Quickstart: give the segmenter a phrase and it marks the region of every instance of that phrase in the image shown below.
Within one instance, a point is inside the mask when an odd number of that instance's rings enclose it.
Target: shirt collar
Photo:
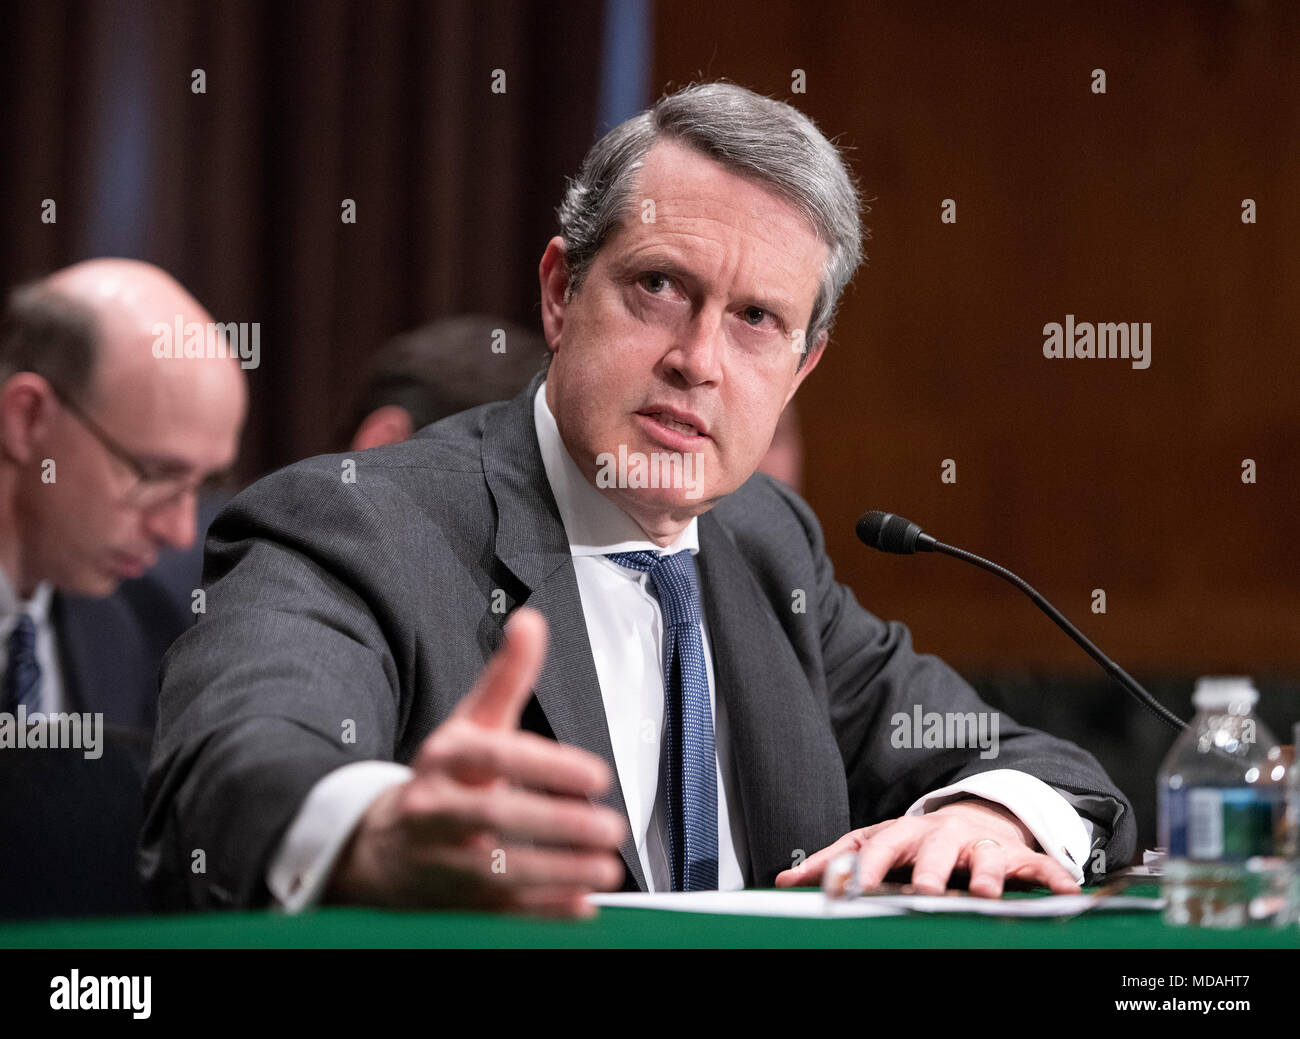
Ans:
[[[587,480],[565,447],[545,397],[546,381],[542,380],[534,399],[534,423],[546,475],[561,516],[573,557],[603,555],[610,553],[646,550],[670,554],[685,550],[698,553],[698,518],[694,517],[672,545],[664,548],[649,540],[635,521]]]
[[[12,628],[22,614],[28,614],[38,628],[45,623],[48,615],[53,592],[53,585],[47,581],[39,584],[30,599],[24,601],[19,599],[6,573],[0,567],[0,631],[6,631]]]

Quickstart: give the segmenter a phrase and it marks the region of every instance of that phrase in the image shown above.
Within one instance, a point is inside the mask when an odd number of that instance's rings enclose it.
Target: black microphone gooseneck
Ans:
[[[923,532],[919,526],[896,514],[870,510],[859,520],[856,529],[859,538],[870,547],[896,554],[913,554],[919,551],[938,552],[966,561],[1001,577],[1019,588],[1073,640],[1091,656],[1114,680],[1160,720],[1177,730],[1185,728],[1185,723],[1161,704],[1133,678],[1100,650],[1038,592],[1021,578],[999,565],[965,550],[944,544]]]

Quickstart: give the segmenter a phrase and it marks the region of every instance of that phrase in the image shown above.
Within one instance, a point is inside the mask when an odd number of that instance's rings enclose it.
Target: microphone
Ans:
[[[870,547],[896,554],[912,554],[918,551],[934,551],[937,543],[933,537],[924,534],[919,526],[896,514],[870,510],[857,522],[857,536]]]
[[[919,526],[896,514],[870,510],[860,518],[856,526],[857,536],[870,547],[894,554],[913,554],[919,551],[932,551],[962,559],[1007,580],[1022,591],[1077,644],[1082,648],[1123,688],[1159,719],[1176,730],[1186,728],[1185,723],[1161,704],[1135,680],[1103,653],[1037,591],[1014,573],[988,560],[961,549],[941,543],[932,536],[925,534]]]

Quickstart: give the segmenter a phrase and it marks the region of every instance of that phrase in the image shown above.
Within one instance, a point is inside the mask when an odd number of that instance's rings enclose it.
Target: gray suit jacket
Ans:
[[[147,786],[140,868],[157,902],[166,905],[257,905],[270,899],[263,877],[280,839],[312,786],[333,769],[360,759],[411,761],[422,739],[450,713],[501,641],[505,615],[493,602],[538,608],[550,624],[550,647],[524,726],[614,760],[569,547],[543,465],[532,421],[536,381],[516,399],[463,412],[422,430],[414,440],[355,455],[355,482],[344,482],[344,455],[312,458],[266,477],[234,499],[210,528],[205,567],[207,614],[177,641],[164,661],[158,732]],[[936,657],[914,653],[906,628],[871,616],[834,577],[817,521],[807,505],[782,484],[757,474],[699,521],[699,573],[720,701],[725,702],[738,788],[732,810],[743,813],[751,885],[769,886],[800,849],[810,854],[856,827],[898,816],[924,793],[988,768],[1019,768],[1062,790],[1098,824],[1096,839],[1112,868],[1127,863],[1136,845],[1131,807],[1090,754],[1001,717],[999,758],[982,761],[976,749],[899,750],[889,744],[895,712],[990,710],[964,681]],[[631,837],[622,846],[629,886],[646,887]],[[617,782],[602,802],[626,813]],[[205,872],[191,870],[196,850],[204,851]],[[799,588],[807,608],[792,609]]]

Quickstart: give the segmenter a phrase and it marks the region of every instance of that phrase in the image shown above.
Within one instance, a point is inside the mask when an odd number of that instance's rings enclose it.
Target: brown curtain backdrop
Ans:
[[[479,0],[278,3],[181,1],[78,3],[37,0],[6,6],[0,45],[0,200],[0,279],[6,287],[92,255],[130,255],[172,271],[219,320],[261,322],[261,366],[251,373],[252,408],[242,461],[246,478],[330,447],[366,360],[388,336],[433,318],[474,309],[538,325],[536,262],[555,227],[554,205],[594,136],[603,3],[591,0],[558,5]],[[57,224],[41,223],[42,199],[57,203]],[[343,199],[356,201],[356,224],[340,222]],[[191,91],[195,68],[206,74],[206,94]],[[491,90],[496,69],[505,72],[505,93]]]

